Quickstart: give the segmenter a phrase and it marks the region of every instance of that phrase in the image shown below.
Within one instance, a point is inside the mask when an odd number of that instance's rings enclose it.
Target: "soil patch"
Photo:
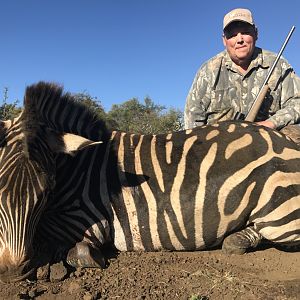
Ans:
[[[67,300],[122,299],[183,299],[194,300],[233,299],[276,299],[280,300],[289,299],[300,299],[300,252],[285,252],[271,248],[242,255],[226,255],[220,250],[197,252],[157,252],[153,253],[133,252],[122,253],[116,258],[111,259],[108,268],[103,270],[95,269],[83,269],[71,270],[61,262],[53,265],[47,265],[38,270],[38,279],[33,281],[26,280],[18,283],[0,284],[0,299],[35,299],[44,300],[61,299]]]

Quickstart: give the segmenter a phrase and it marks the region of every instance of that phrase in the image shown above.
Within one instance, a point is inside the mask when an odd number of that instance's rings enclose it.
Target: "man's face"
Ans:
[[[255,47],[255,43],[257,38],[257,33],[254,27],[247,23],[243,22],[233,22],[226,27],[224,33],[223,40],[224,46],[225,46],[230,57],[233,61],[236,64],[243,67],[246,66],[247,68],[250,63],[253,52]]]

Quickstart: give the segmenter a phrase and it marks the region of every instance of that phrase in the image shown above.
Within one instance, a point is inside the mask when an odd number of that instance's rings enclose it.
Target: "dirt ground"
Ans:
[[[199,252],[163,252],[149,253],[135,252],[121,253],[109,260],[109,265],[105,270],[95,269],[70,269],[61,262],[41,267],[37,270],[37,280],[26,280],[18,283],[0,284],[0,299],[62,299],[66,300],[123,299],[179,299],[198,300],[233,299],[300,299],[300,252],[285,252],[273,248],[269,248],[242,255],[227,255],[218,250]]]

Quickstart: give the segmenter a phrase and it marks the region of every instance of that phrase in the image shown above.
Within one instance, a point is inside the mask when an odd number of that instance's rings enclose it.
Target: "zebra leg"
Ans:
[[[225,238],[223,242],[222,249],[225,253],[230,254],[244,254],[248,248],[256,248],[262,239],[262,236],[252,227],[248,227],[238,232],[232,234]]]
[[[84,241],[80,242],[78,242],[75,246],[68,251],[67,258],[66,260],[68,264],[76,268],[80,267],[85,268],[104,268],[106,264],[104,256],[99,249],[94,247],[90,244]]]

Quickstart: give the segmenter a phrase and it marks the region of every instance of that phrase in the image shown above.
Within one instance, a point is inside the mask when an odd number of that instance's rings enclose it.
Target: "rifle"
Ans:
[[[255,119],[261,106],[266,95],[269,89],[268,82],[280,58],[292,34],[295,29],[295,26],[292,26],[292,27],[283,44],[280,50],[277,55],[275,60],[266,77],[266,78],[261,87],[258,94],[255,99],[249,111],[245,117],[242,113],[238,112],[236,114],[234,118],[235,120],[242,119],[253,122]]]

